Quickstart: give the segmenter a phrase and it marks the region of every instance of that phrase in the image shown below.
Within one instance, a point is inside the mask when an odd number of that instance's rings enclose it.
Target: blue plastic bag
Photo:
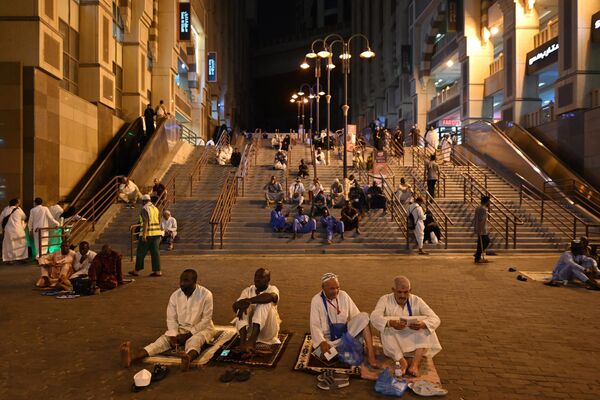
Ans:
[[[393,376],[387,367],[379,376],[375,384],[375,391],[381,394],[390,396],[401,397],[406,391],[408,386],[406,380],[399,381]]]
[[[338,354],[339,359],[343,362],[349,365],[354,366],[358,366],[362,364],[364,359],[364,352],[362,344],[356,339],[347,332],[343,334],[343,335],[340,343],[337,348]]]

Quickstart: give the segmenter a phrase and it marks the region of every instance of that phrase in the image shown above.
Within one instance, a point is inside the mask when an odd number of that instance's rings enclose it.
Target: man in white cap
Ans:
[[[152,267],[153,272],[149,275],[153,277],[158,277],[162,276],[160,261],[159,245],[162,237],[162,233],[160,223],[160,212],[152,203],[149,194],[144,194],[141,198],[143,205],[140,214],[140,230],[137,244],[135,269],[129,272],[129,275],[138,276],[140,271],[144,269],[144,258],[149,251],[151,255]]]
[[[417,376],[423,355],[432,358],[442,349],[435,331],[440,324],[440,319],[426,303],[418,296],[411,294],[411,288],[410,281],[405,276],[397,276],[394,280],[391,294],[384,295],[379,300],[374,310],[371,314],[371,321],[373,325],[381,334],[381,338],[384,354],[400,364],[403,373],[407,372],[412,375]],[[410,367],[404,355],[414,352],[414,356]]]
[[[300,177],[297,177],[294,184],[290,185],[289,192],[289,200],[291,204],[296,204],[299,206],[303,205],[304,198],[303,196],[305,192],[305,188],[302,182]]]
[[[188,370],[191,362],[198,357],[202,346],[213,339],[216,332],[212,321],[213,309],[213,297],[211,292],[197,283],[197,272],[192,269],[185,269],[180,276],[180,288],[171,295],[167,309],[167,331],[153,343],[136,351],[132,351],[130,341],[124,342],[120,346],[121,361],[124,367],[129,367],[132,363],[143,358],[160,354],[173,348],[183,347],[185,351],[181,356],[181,367],[184,371]]]
[[[341,338],[346,331],[352,336],[356,337],[362,334],[367,354],[367,359],[370,365],[377,366],[369,323],[369,315],[359,310],[351,298],[345,291],[341,290],[338,278],[334,273],[325,273],[321,279],[322,291],[314,296],[311,301],[310,324],[312,344],[314,349],[318,349],[317,353],[324,354],[328,353],[332,347],[336,347],[341,342]]]
[[[278,313],[277,306],[279,299],[279,291],[277,287],[270,284],[270,271],[264,268],[258,268],[254,275],[254,284],[243,290],[237,301],[233,303],[232,307],[237,317],[231,322],[235,324],[240,336],[240,341],[239,350],[249,356],[255,352],[256,342],[267,344],[280,344],[278,336],[281,321]]]

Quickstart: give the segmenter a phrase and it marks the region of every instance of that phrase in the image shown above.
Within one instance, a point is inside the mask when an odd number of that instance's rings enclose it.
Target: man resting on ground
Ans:
[[[305,215],[303,209],[300,205],[297,209],[297,214],[295,215],[292,227],[293,229],[293,239],[296,239],[298,233],[311,233],[311,239],[315,239],[314,235],[316,230],[316,221],[314,218],[310,218],[306,213]]]
[[[236,314],[236,318],[232,321],[239,333],[240,337],[240,344],[238,349],[246,355],[251,356],[255,351],[257,342],[268,344],[279,344],[278,335],[281,321],[277,310],[277,306],[279,299],[279,291],[276,286],[270,285],[270,271],[263,268],[256,269],[254,277],[254,284],[243,290],[239,298],[233,305],[233,310]]]
[[[328,208],[323,208],[323,215],[320,220],[322,226],[326,232],[326,238],[327,244],[332,244],[333,234],[338,232],[341,236],[341,239],[344,240],[344,224],[342,221],[338,221],[333,215],[330,215]]]
[[[571,242],[571,250],[563,253],[560,257],[553,270],[551,281],[545,284],[549,286],[560,286],[563,281],[579,280],[587,285],[588,289],[593,290],[600,290],[600,287],[595,280],[595,276],[597,271],[597,266],[596,261],[589,257],[583,255],[584,249],[580,241],[576,240]]]
[[[347,293],[340,289],[338,278],[334,273],[326,273],[321,277],[322,291],[314,296],[311,301],[310,320],[310,325],[312,345],[320,355],[327,353],[332,347],[336,347],[341,341],[343,334],[347,332],[354,337],[362,335],[366,349],[367,359],[370,365],[376,366],[376,361],[371,333],[369,325],[369,314],[360,311]]]
[[[42,256],[37,260],[40,266],[41,274],[36,286],[41,288],[50,287],[60,287],[65,290],[71,290],[71,284],[69,280],[73,271],[72,267],[75,259],[75,252],[71,250],[68,242],[63,242],[59,250],[47,255]]]
[[[421,298],[411,293],[410,281],[405,276],[398,276],[394,280],[391,294],[384,295],[379,300],[374,310],[371,314],[371,321],[373,325],[381,334],[381,338],[384,354],[400,364],[403,374],[407,372],[414,376],[418,376],[421,359],[425,356],[432,358],[442,349],[435,331],[440,324],[440,319]],[[415,352],[410,367],[405,358],[405,354]],[[420,320],[407,324],[407,317],[422,317]]]
[[[216,332],[212,321],[213,307],[213,300],[212,293],[207,289],[197,284],[197,272],[192,269],[185,269],[180,276],[180,288],[171,295],[167,309],[167,331],[153,343],[142,349],[132,351],[130,341],[122,343],[120,348],[121,360],[124,367],[128,367],[135,361],[162,353],[173,348],[184,347],[185,353],[181,354],[181,367],[183,371],[187,371],[192,361],[197,358],[203,345],[212,340]]]
[[[283,212],[283,205],[279,202],[271,212],[270,221],[270,225],[274,232],[281,232],[285,230],[289,226],[286,221],[288,214]]]
[[[87,276],[92,262],[95,257],[96,257],[97,253],[91,250],[90,250],[88,241],[83,241],[79,243],[79,251],[75,253],[75,256],[73,266],[73,273],[70,278],[71,280],[80,277]]]
[[[120,253],[113,251],[109,245],[105,244],[102,248],[101,252],[96,255],[91,264],[89,272],[90,285],[93,291],[96,287],[101,290],[111,290],[123,284],[121,261],[122,257]]]

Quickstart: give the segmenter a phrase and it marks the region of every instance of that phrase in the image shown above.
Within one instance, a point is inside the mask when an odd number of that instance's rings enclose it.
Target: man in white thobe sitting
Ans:
[[[73,272],[72,268],[75,257],[75,252],[71,250],[68,242],[63,242],[59,250],[47,255],[38,258],[38,262],[40,266],[40,277],[36,283],[36,287],[44,288],[48,287],[55,288],[59,287],[65,290],[71,290],[71,285],[70,278]]]
[[[278,313],[277,306],[279,299],[279,291],[277,287],[270,284],[270,271],[264,268],[260,268],[256,270],[254,277],[254,284],[243,290],[239,298],[232,306],[233,310],[236,314],[236,318],[232,321],[240,335],[240,340],[238,350],[242,352],[247,357],[252,356],[256,351],[256,343],[273,344],[280,344],[278,336],[281,321]]]
[[[295,181],[289,188],[289,199],[291,204],[295,204],[299,206],[303,205],[304,198],[303,196],[305,192],[305,188],[302,182],[300,177],[297,177]]]
[[[381,334],[381,338],[384,354],[400,364],[403,372],[414,376],[418,376],[421,361],[423,356],[431,358],[442,349],[435,331],[440,324],[440,319],[425,302],[418,296],[411,294],[411,287],[410,282],[405,276],[398,276],[394,280],[391,294],[384,295],[379,300],[374,310],[371,314],[371,321],[373,325]],[[410,367],[405,358],[406,354],[415,352]]]
[[[175,218],[171,214],[170,210],[164,210],[162,216],[160,224],[163,233],[162,237],[162,241],[168,244],[168,249],[169,251],[173,250],[175,237],[177,236],[177,222]]]
[[[321,279],[322,291],[314,296],[311,301],[310,326],[312,345],[318,355],[324,355],[329,352],[331,348],[338,346],[344,333],[348,332],[351,336],[356,337],[362,334],[364,341],[369,365],[376,366],[376,362],[369,322],[369,315],[359,310],[351,298],[345,291],[341,290],[337,275],[330,273],[325,273]]]
[[[120,183],[118,187],[118,195],[119,199],[127,204],[127,207],[134,208],[137,201],[141,198],[142,194],[137,185],[133,181],[128,178],[124,176],[120,178]]]
[[[90,250],[88,241],[83,241],[79,243],[79,251],[75,253],[75,256],[73,264],[73,273],[70,277],[71,280],[80,277],[87,276],[91,264],[97,253],[91,250]]]
[[[157,355],[174,348],[178,350],[181,345],[185,352],[180,354],[181,358],[181,370],[187,371],[192,361],[197,358],[203,345],[212,341],[216,333],[212,320],[213,310],[213,297],[211,292],[197,283],[197,272],[192,269],[185,269],[180,276],[180,288],[171,295],[167,309],[167,331],[153,343],[136,351],[132,351],[130,341],[123,342],[120,347],[121,360],[124,367],[129,367],[133,362],[149,356]]]

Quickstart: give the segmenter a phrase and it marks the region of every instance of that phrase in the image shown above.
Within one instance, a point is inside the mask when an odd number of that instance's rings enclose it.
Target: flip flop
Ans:
[[[517,270],[517,269],[513,267],[509,267],[508,270],[508,272],[516,272]]]
[[[412,382],[408,384],[409,388],[416,394],[420,396],[426,397],[439,396],[445,396],[448,392],[448,391],[433,383],[428,381],[420,380],[418,381]]]
[[[234,377],[236,381],[241,382],[247,381],[250,377],[251,373],[249,369],[238,369],[234,371]]]
[[[135,271],[129,271],[127,274],[131,276],[139,276],[139,274]]]
[[[153,277],[162,277],[162,272],[153,272],[148,276]]]
[[[517,278],[517,280],[521,281],[525,281],[523,282],[527,281],[527,278],[526,277],[522,275],[518,275]]]
[[[342,382],[338,382],[330,376],[325,376],[325,380],[317,383],[317,387],[320,389],[328,391],[342,388],[347,387],[350,385],[349,380]]]
[[[155,364],[154,367],[152,374],[151,382],[157,382],[163,379],[167,376],[169,372],[169,368],[167,366],[160,364]]]
[[[74,294],[65,294],[54,297],[57,299],[71,299],[80,297],[80,295]]]
[[[235,377],[235,371],[233,370],[226,370],[219,378],[220,382],[227,383],[233,381],[233,380]]]
[[[328,376],[333,378],[335,382],[340,382],[349,381],[349,377],[347,374],[339,373],[334,372],[330,370],[327,370],[321,374],[317,376],[317,380],[320,382],[324,382]]]

